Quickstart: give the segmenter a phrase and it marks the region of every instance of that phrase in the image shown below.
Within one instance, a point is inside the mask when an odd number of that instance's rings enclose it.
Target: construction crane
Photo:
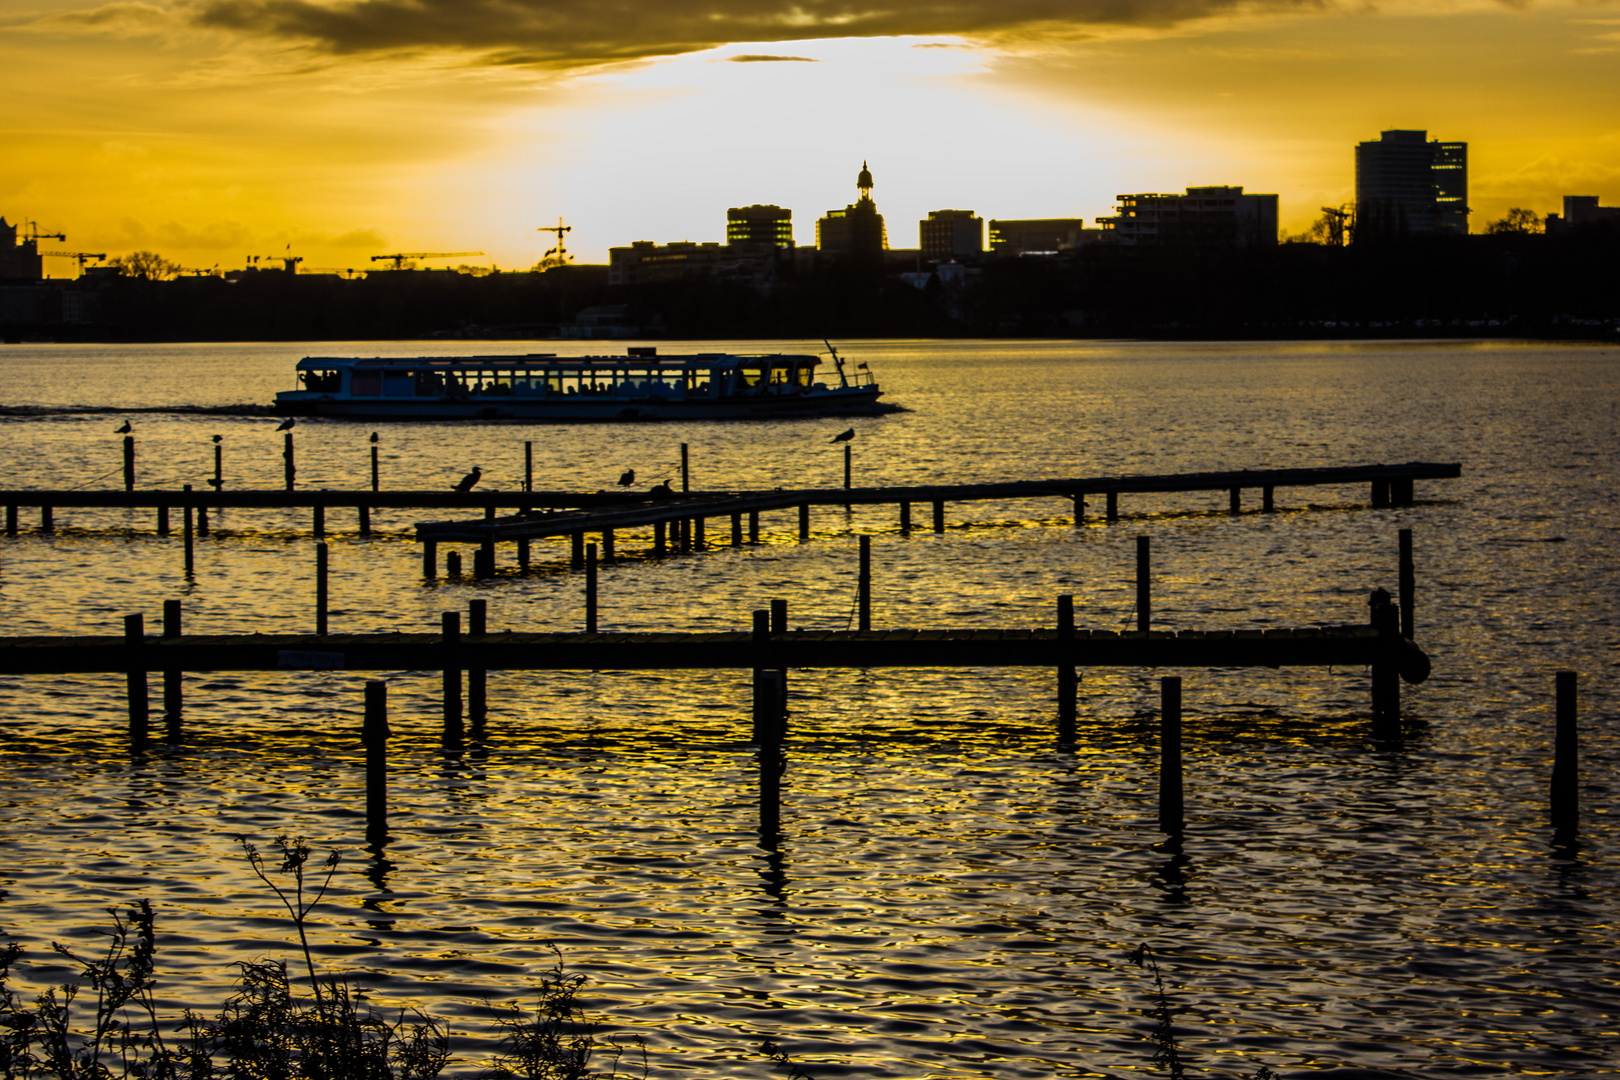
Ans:
[[[27,221],[24,225],[28,232],[26,240],[36,242],[43,239],[55,239],[59,242],[66,242],[66,235],[59,232],[55,234],[39,232],[37,222]]]
[[[403,263],[408,260],[431,258],[455,258],[484,256],[482,251],[447,253],[437,252],[414,252],[372,256],[371,261],[391,261],[395,270],[403,269]]]
[[[556,265],[567,263],[569,257],[567,254],[564,242],[564,234],[570,231],[572,227],[563,225],[563,219],[559,217],[557,226],[551,227],[540,227],[536,230],[555,233],[557,237],[557,247],[548,250],[542,258],[542,265],[555,254],[556,257]]]
[[[81,276],[85,268],[85,260],[90,259],[101,261],[107,258],[106,253],[93,253],[62,251],[39,251],[40,256],[52,256],[74,258],[78,260],[78,268]]]

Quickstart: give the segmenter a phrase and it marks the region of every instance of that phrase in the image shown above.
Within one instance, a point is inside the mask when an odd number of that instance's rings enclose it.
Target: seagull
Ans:
[[[370,442],[374,444],[379,442],[379,432],[373,431],[370,436]]]
[[[481,469],[475,466],[468,474],[464,476],[456,486],[455,490],[459,492],[465,492],[471,490],[472,487],[478,483],[481,477]]]
[[[628,469],[622,473],[618,481],[619,485],[624,486],[629,486],[633,484],[635,479],[635,473],[634,469]]]
[[[672,495],[672,491],[667,480],[663,480],[649,490],[649,495],[660,498]]]
[[[277,432],[283,432],[291,430],[295,425],[295,419],[292,417],[288,417],[276,429]]]
[[[212,437],[212,441],[216,444],[222,443],[222,435],[214,434]]]
[[[856,433],[854,428],[852,427],[837,435],[830,441],[834,443],[843,442],[849,442],[854,438]]]
[[[133,428],[127,419],[119,428],[115,429],[115,433],[120,434],[130,434]]]

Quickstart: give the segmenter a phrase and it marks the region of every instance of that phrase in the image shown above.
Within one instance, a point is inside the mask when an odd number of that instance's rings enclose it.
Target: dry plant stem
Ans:
[[[341,854],[336,848],[329,853],[324,863],[326,874],[318,890],[312,898],[305,900],[305,867],[311,854],[306,840],[282,834],[275,839],[274,846],[283,854],[279,872],[293,874],[294,889],[292,898],[268,876],[263,859],[255,846],[244,836],[236,835],[256,876],[273,890],[291,916],[298,934],[310,981],[318,1009],[324,1005],[320,982],[315,970],[306,930],[307,915],[323,897],[340,862]]]

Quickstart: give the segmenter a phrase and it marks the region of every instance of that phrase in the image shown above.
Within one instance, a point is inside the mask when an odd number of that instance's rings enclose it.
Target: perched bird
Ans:
[[[119,428],[115,429],[115,433],[120,434],[130,434],[133,428],[127,419]]]
[[[379,433],[375,431],[370,434],[370,442],[375,444],[375,443],[379,442]]]
[[[471,471],[462,478],[454,489],[459,492],[465,492],[471,490],[472,487],[478,483],[481,478],[481,469],[475,465]]]
[[[843,442],[847,442],[853,439],[856,433],[854,428],[852,427],[837,435],[830,441],[834,443]]]
[[[659,498],[671,496],[673,494],[667,479],[652,487],[649,491],[649,495]]]
[[[633,484],[635,480],[635,473],[634,469],[628,469],[622,473],[618,481],[619,485],[624,486],[629,486]]]
[[[295,419],[292,417],[288,417],[276,429],[277,432],[282,432],[290,430],[295,426]]]
[[[222,435],[214,434],[212,437],[212,441],[217,444],[222,442]]]

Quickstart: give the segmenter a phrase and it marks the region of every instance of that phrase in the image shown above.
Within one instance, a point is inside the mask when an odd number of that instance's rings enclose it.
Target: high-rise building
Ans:
[[[927,219],[919,222],[920,249],[924,259],[945,260],[961,256],[976,256],[983,253],[984,221],[971,210],[938,210],[930,212]]]
[[[17,237],[18,229],[0,216],[0,279],[10,279],[36,281],[43,278],[42,258],[38,251],[36,239],[29,237],[19,242]]]
[[[1244,247],[1277,244],[1278,196],[1274,194],[1245,194],[1242,186],[1189,187],[1184,195],[1152,194],[1119,195],[1116,215],[1096,219],[1117,242],[1126,246],[1153,247]]]
[[[832,210],[816,222],[816,241],[818,250],[829,254],[850,255],[878,255],[889,247],[883,217],[877,213],[871,194],[874,183],[868,165],[864,162],[857,179],[859,196],[856,202],[841,210]]]
[[[1467,181],[1467,143],[1428,140],[1426,130],[1387,130],[1378,141],[1360,142],[1356,149],[1356,242],[1385,240],[1438,233],[1466,234],[1468,230]]]
[[[727,209],[726,241],[728,245],[742,243],[768,243],[790,249],[795,246],[790,209],[768,204],[758,204],[745,207]]]

